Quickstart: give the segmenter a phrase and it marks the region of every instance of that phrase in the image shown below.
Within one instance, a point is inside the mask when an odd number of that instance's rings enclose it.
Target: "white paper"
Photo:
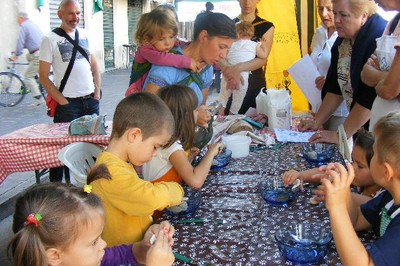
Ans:
[[[321,103],[321,91],[315,87],[315,79],[321,75],[309,55],[305,55],[288,69],[288,71],[305,96],[308,100],[312,107],[313,111],[317,111]]]
[[[279,128],[275,128],[275,133],[276,137],[279,142],[309,142],[308,139],[316,132],[301,132]]]

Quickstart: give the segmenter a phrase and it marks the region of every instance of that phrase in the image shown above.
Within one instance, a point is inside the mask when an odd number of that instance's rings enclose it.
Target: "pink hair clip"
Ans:
[[[28,215],[24,224],[24,226],[26,226],[30,224],[34,224],[37,228],[39,225],[39,221],[43,220],[42,219],[42,216],[38,213],[33,213],[29,215]]]

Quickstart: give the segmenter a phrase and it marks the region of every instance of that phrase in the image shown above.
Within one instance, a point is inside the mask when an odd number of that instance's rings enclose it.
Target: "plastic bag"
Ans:
[[[91,115],[86,115],[78,118],[72,121],[71,122],[68,131],[69,135],[107,135],[106,131],[105,120],[105,115],[98,115],[95,114]]]

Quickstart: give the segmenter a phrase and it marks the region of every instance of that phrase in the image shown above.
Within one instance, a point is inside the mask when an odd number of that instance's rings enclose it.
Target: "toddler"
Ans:
[[[170,85],[160,89],[157,94],[167,105],[171,111],[176,122],[175,134],[169,145],[157,149],[157,154],[147,163],[143,167],[143,175],[144,179],[155,182],[166,181],[172,181],[181,182],[182,180],[188,185],[194,188],[201,188],[208,174],[214,158],[219,152],[222,147],[221,143],[212,144],[208,146],[208,151],[196,167],[192,166],[188,158],[193,142],[197,117],[198,98],[195,92],[189,87],[182,85]]]
[[[175,46],[180,45],[183,43],[177,40],[178,26],[176,19],[168,11],[161,9],[154,9],[154,10],[141,16],[137,26],[137,29],[135,37],[138,45],[139,46],[132,67],[130,81],[130,85],[126,92],[125,97],[136,92],[142,91],[144,82],[145,81],[152,64],[191,69],[192,71],[197,72],[202,68],[202,64],[193,60],[187,56],[168,52]]]
[[[236,24],[236,31],[238,39],[232,45],[229,49],[227,56],[227,62],[232,65],[252,60],[257,56],[258,58],[265,59],[267,58],[268,54],[267,50],[261,44],[251,41],[251,39],[254,35],[254,26],[250,23],[245,21],[241,21]],[[225,108],[229,98],[232,94],[232,104],[230,110],[230,114],[237,114],[242,104],[244,98],[248,89],[248,85],[249,71],[242,71],[241,75],[244,81],[244,84],[240,84],[239,90],[232,90],[229,88],[227,88],[227,82],[224,75],[221,82],[221,92],[218,100],[222,103],[223,107],[220,112],[220,114],[224,114]]]
[[[144,92],[139,92],[126,97],[117,105],[113,119],[111,139],[107,149],[99,155],[96,161],[95,167],[103,165],[104,169],[99,173],[91,174],[88,178],[88,184],[93,185],[93,191],[102,199],[106,212],[105,226],[102,236],[109,246],[125,244],[140,240],[152,222],[152,214],[156,210],[180,204],[183,197],[183,188],[176,182],[162,182],[154,184],[139,178],[133,166],[140,166],[156,155],[157,148],[162,147],[168,143],[174,133],[174,119],[167,105],[156,95]]]
[[[14,265],[69,265],[74,266],[85,265],[89,266],[104,265],[172,265],[174,258],[171,247],[174,230],[167,221],[159,225],[152,225],[147,231],[143,239],[135,244],[118,246],[111,248],[105,248],[106,244],[100,235],[103,229],[105,212],[100,198],[91,192],[90,185],[82,189],[69,184],[57,183],[35,185],[17,199],[12,228],[15,234],[9,244],[8,249],[12,251]],[[157,236],[155,244],[151,245],[150,240],[153,235]]]
[[[371,174],[374,181],[386,190],[361,206],[357,206],[349,195],[350,187],[355,175],[353,166],[348,163],[345,167],[338,163],[328,165],[325,174],[332,176],[332,181],[325,179],[321,180],[325,194],[325,203],[328,210],[335,244],[343,265],[397,265],[400,260],[400,253],[398,247],[400,240],[400,161],[399,157],[400,149],[400,112],[397,111],[379,119],[375,125],[373,132],[375,137],[374,152],[371,162]],[[357,235],[356,231],[366,230],[372,228],[379,238],[366,249]]]

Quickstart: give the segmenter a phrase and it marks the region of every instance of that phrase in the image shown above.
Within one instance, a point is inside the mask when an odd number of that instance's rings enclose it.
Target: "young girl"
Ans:
[[[169,52],[175,45],[181,45],[181,41],[177,41],[178,26],[176,18],[172,17],[169,12],[161,9],[154,9],[153,11],[143,14],[139,20],[135,37],[139,47],[131,70],[130,85],[126,92],[126,96],[143,90],[143,84],[151,67],[152,64],[191,69],[192,71],[197,72],[202,68],[202,64],[191,59],[187,56],[170,53]]]
[[[353,196],[359,204],[364,203],[374,196],[382,188],[373,181],[370,171],[370,162],[373,155],[373,149],[374,139],[371,133],[361,129],[358,133],[352,153],[353,166],[355,170],[355,178],[352,184],[357,187],[360,194],[353,194]],[[320,167],[311,169],[299,172],[294,170],[290,170],[284,173],[282,177],[285,185],[291,185],[297,178],[305,182],[319,182],[319,179],[314,176],[321,175]]]
[[[14,265],[35,265],[39,266],[54,265],[71,265],[75,266],[84,265],[88,266],[103,265],[172,265],[174,259],[171,247],[173,239],[174,228],[167,222],[151,226],[147,231],[142,241],[132,244],[106,248],[106,243],[101,237],[104,225],[104,209],[100,198],[91,192],[91,187],[86,185],[84,189],[67,184],[59,183],[49,183],[34,186],[17,199],[12,228],[15,235],[9,244],[8,249],[12,251]],[[154,245],[150,245],[150,240],[153,235],[157,237]]]
[[[194,188],[201,188],[209,172],[213,159],[220,151],[222,144],[218,143],[212,144],[208,146],[208,150],[197,167],[193,167],[188,159],[188,155],[186,151],[190,152],[192,146],[195,130],[195,125],[197,117],[197,109],[198,99],[196,94],[191,88],[181,85],[171,85],[162,88],[157,92],[158,96],[165,102],[170,109],[175,119],[176,125],[175,136],[171,139],[170,144],[165,147],[157,149],[157,155],[148,162],[143,165],[143,179],[155,182],[166,181],[170,181],[181,182],[182,180],[188,185]]]

